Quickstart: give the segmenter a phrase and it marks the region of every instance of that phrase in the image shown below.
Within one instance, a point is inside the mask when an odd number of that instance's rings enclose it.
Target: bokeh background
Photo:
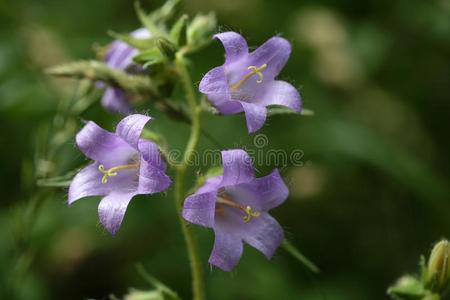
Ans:
[[[373,0],[369,1],[341,0],[186,0],[184,7],[189,13],[216,11],[221,30],[238,30],[247,37],[250,45],[257,45],[279,32],[294,44],[291,59],[280,77],[300,87],[305,107],[315,111],[315,117],[273,116],[260,132],[268,137],[269,143],[264,149],[303,150],[302,166],[286,165],[282,171],[292,192],[287,203],[273,212],[285,229],[290,240],[321,268],[320,275],[308,274],[303,266],[281,249],[270,263],[254,249],[247,247],[239,265],[231,274],[210,268],[206,262],[214,239],[211,231],[197,227],[209,299],[294,299],[373,300],[386,299],[386,287],[404,272],[416,272],[419,255],[428,253],[433,242],[442,237],[450,237],[450,137],[450,0]],[[131,1],[91,0],[66,1],[52,0],[1,0],[0,6],[0,299],[105,299],[110,293],[121,297],[132,287],[145,290],[151,287],[136,271],[135,264],[140,261],[150,273],[175,290],[186,300],[190,297],[189,267],[173,204],[173,189],[161,196],[136,198],[130,205],[120,232],[113,238],[97,223],[97,198],[82,199],[70,208],[66,204],[66,188],[38,187],[36,179],[66,174],[86,162],[74,144],[73,135],[82,125],[82,119],[92,119],[110,130],[120,117],[103,112],[97,100],[82,115],[70,114],[66,108],[80,100],[79,84],[70,80],[57,80],[44,75],[43,69],[63,62],[96,57],[92,46],[109,44],[108,29],[126,33],[139,26]],[[203,120],[206,131],[225,148],[241,146],[254,147],[242,116],[220,117],[204,115]],[[157,118],[151,129],[165,134],[172,148],[182,149],[188,133],[188,127],[167,118],[150,105],[148,112]],[[217,42],[192,57],[196,82],[209,69],[223,62],[223,50]],[[158,7],[162,1],[142,1],[146,10]],[[200,149],[215,149],[215,144],[203,137]],[[259,165],[260,175],[266,175],[274,165]]]

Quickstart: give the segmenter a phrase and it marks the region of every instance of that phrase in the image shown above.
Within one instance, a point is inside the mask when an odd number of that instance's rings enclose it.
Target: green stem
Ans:
[[[187,143],[182,162],[180,164],[177,168],[175,187],[175,196],[176,206],[182,230],[184,236],[189,258],[191,270],[193,299],[196,300],[204,300],[204,291],[202,269],[196,240],[191,228],[183,219],[180,213],[185,195],[184,181],[186,172],[193,155],[199,139],[200,131],[200,110],[197,105],[195,92],[192,86],[192,81],[184,60],[182,54],[176,56],[176,63],[186,95],[191,117],[191,130],[189,139]]]

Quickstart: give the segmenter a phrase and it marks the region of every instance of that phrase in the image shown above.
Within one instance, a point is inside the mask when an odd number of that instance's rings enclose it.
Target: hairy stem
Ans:
[[[186,95],[191,117],[191,127],[190,136],[186,146],[182,161],[177,169],[175,187],[175,196],[176,206],[189,257],[191,270],[193,299],[196,300],[204,300],[204,291],[202,269],[196,240],[191,228],[183,219],[180,213],[185,195],[185,190],[184,186],[185,176],[187,170],[198,142],[200,133],[200,110],[197,105],[196,96],[192,85],[192,81],[186,66],[186,62],[181,54],[176,56],[176,64]]]

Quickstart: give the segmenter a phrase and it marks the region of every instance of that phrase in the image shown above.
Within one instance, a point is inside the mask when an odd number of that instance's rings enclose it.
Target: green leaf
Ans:
[[[146,50],[142,51],[137,55],[132,60],[143,65],[144,67],[145,68],[149,66],[166,62],[166,58],[161,52],[159,48],[153,48]]]
[[[169,35],[171,40],[179,47],[185,44],[187,39],[186,32],[187,31],[188,17],[187,15],[182,15],[178,20],[173,26],[170,31]]]
[[[150,12],[149,18],[155,23],[167,21],[169,19],[176,13],[181,4],[181,0],[169,0],[164,3],[165,4],[158,9],[157,9],[151,13]]]
[[[139,1],[135,1],[135,10],[138,17],[138,18],[144,27],[155,36],[161,36],[162,34],[156,23],[153,18],[146,14],[143,10],[141,6]]]
[[[311,110],[304,108],[302,109],[300,113],[298,113],[291,109],[283,106],[269,106],[267,112],[268,116],[282,115],[285,114],[295,114],[301,116],[313,116],[314,114],[315,113]]]
[[[290,254],[308,269],[312,272],[315,273],[319,273],[320,271],[318,267],[311,261],[298,250],[295,246],[285,239],[282,243],[281,247]]]
[[[37,180],[37,186],[42,187],[66,187],[70,186],[72,179],[79,170],[77,169],[72,171],[71,171],[64,175],[55,177],[47,178],[42,178]]]

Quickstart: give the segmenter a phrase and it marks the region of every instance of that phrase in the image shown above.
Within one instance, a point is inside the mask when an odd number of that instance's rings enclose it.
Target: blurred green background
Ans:
[[[303,150],[303,166],[288,165],[281,170],[291,188],[290,199],[273,213],[285,229],[287,237],[322,269],[321,275],[311,275],[282,249],[270,263],[254,249],[247,247],[239,265],[231,274],[210,268],[206,262],[214,239],[211,231],[197,227],[209,299],[294,299],[373,300],[386,299],[385,289],[403,272],[415,272],[420,254],[427,254],[433,242],[442,237],[450,237],[450,137],[450,0],[375,0],[367,1],[345,0],[186,0],[184,7],[189,13],[216,11],[221,29],[243,32],[251,45],[258,45],[279,32],[294,44],[291,59],[280,77],[300,87],[305,107],[315,111],[315,117],[273,116],[260,132],[270,139],[265,149]],[[142,289],[150,288],[134,267],[140,261],[150,273],[174,289],[186,300],[190,297],[189,266],[175,212],[171,189],[164,195],[136,198],[130,205],[118,236],[112,237],[97,223],[97,198],[82,199],[70,208],[66,205],[66,189],[36,187],[36,178],[63,175],[86,162],[74,144],[73,135],[82,125],[82,120],[91,119],[111,130],[119,117],[104,112],[97,101],[84,114],[54,118],[67,104],[79,101],[77,83],[69,80],[56,80],[43,75],[44,68],[68,61],[95,57],[93,44],[106,45],[110,40],[107,30],[127,32],[139,27],[131,1],[91,0],[66,1],[52,0],[0,0],[0,167],[0,299],[105,299],[111,293],[121,297],[131,287]],[[204,129],[226,148],[241,146],[254,147],[242,116],[219,117],[203,116]],[[188,133],[188,126],[171,121],[151,106],[147,112],[156,117],[150,128],[165,134],[172,148],[182,149]],[[196,83],[212,67],[223,63],[223,49],[216,41],[193,57]],[[200,149],[216,148],[214,143],[203,137]],[[156,8],[162,1],[142,1],[146,9]],[[274,165],[259,165],[260,176],[267,174]]]

